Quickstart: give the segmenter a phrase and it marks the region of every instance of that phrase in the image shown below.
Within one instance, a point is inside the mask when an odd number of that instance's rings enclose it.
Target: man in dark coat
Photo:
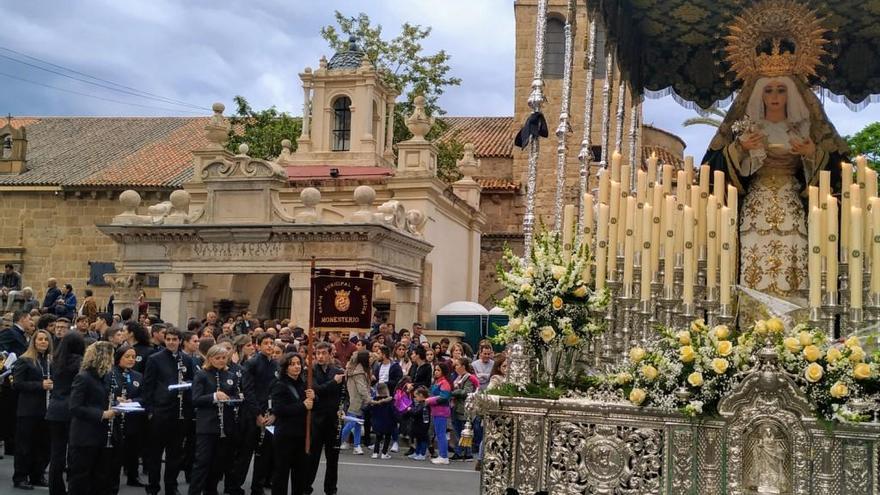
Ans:
[[[342,395],[345,372],[332,364],[331,344],[324,342],[315,343],[315,356],[317,361],[313,369],[313,387],[317,398],[312,413],[312,427],[313,435],[311,448],[312,462],[312,469],[307,473],[306,486],[311,487],[316,477],[323,448],[327,463],[325,472],[324,487],[324,495],[333,495],[337,494],[338,464],[339,455],[338,444],[340,435],[339,430],[339,407]]]

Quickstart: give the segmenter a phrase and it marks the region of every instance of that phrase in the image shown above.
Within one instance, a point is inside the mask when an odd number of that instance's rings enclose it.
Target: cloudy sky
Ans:
[[[430,51],[445,49],[451,54],[452,73],[463,81],[461,86],[449,90],[440,102],[450,115],[473,116],[512,115],[513,103],[514,16],[512,0],[462,0],[426,1],[380,0],[251,0],[243,3],[224,0],[128,0],[48,0],[7,3],[3,9],[3,28],[0,32],[0,113],[6,115],[207,115],[212,101],[224,101],[229,109],[233,95],[244,95],[256,109],[271,106],[299,115],[303,97],[296,74],[307,66],[316,66],[321,55],[332,55],[319,33],[320,27],[332,23],[334,9],[353,16],[362,11],[384,26],[389,36],[396,34],[401,23],[406,21],[434,27],[425,48]],[[679,134],[689,144],[687,153],[701,155],[713,131],[704,127],[682,128],[681,122],[695,113],[666,98],[645,103],[645,121]],[[828,103],[828,112],[841,134],[851,134],[875,119],[876,106],[855,114],[841,105]],[[138,97],[144,91],[163,100]]]

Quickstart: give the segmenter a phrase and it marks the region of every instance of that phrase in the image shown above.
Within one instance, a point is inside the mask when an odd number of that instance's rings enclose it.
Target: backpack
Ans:
[[[409,396],[404,390],[396,390],[394,398],[394,406],[395,410],[398,414],[402,414],[406,412],[412,405],[413,401]]]

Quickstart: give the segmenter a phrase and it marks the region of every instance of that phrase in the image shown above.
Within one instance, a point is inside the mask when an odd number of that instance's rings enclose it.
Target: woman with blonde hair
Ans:
[[[71,418],[69,448],[69,495],[84,495],[94,493],[110,493],[115,482],[111,479],[116,453],[116,448],[107,448],[108,443],[112,447],[113,422],[116,413],[113,407],[113,398],[105,379],[112,369],[114,360],[114,347],[108,342],[100,341],[91,345],[86,349],[79,374],[74,379],[69,400]]]
[[[15,456],[13,480],[15,488],[30,489],[34,486],[49,486],[44,474],[49,460],[49,428],[45,417],[51,391],[53,387],[51,371],[52,336],[45,330],[37,330],[31,338],[27,349],[13,365],[13,377],[12,386],[18,393],[16,417]]]
[[[242,364],[254,354],[255,350],[252,337],[249,335],[238,335],[233,340],[234,352],[230,357],[231,361],[237,364]]]

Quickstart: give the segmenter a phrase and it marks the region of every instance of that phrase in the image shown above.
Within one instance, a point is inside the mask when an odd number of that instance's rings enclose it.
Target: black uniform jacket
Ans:
[[[47,400],[47,391],[43,389],[42,383],[49,371],[49,365],[45,358],[39,358],[39,363],[29,358],[17,359],[13,366],[13,388],[19,392],[16,417],[35,417],[44,418],[46,414]]]
[[[305,437],[306,415],[307,410],[304,404],[305,397],[305,385],[301,376],[297,381],[292,379],[286,373],[272,383],[271,396],[273,404],[273,412],[276,418],[275,425],[275,438]]]
[[[242,392],[241,379],[233,371],[226,370],[203,369],[196,374],[193,384],[193,403],[196,409],[196,434],[220,435],[220,416],[222,408],[223,420],[223,431],[227,437],[238,432],[237,416],[236,411],[242,403],[230,403],[222,406],[216,402],[214,394],[218,391],[218,382],[219,389],[226,393],[231,399],[240,398]]]
[[[102,419],[102,415],[109,407],[109,388],[105,385],[105,380],[92,370],[83,370],[75,378],[71,390],[69,402],[71,417],[69,445],[73,447],[99,447],[106,444],[109,425],[107,420]]]
[[[179,415],[179,393],[183,398],[183,409],[184,417],[188,419],[192,417],[191,389],[175,390],[168,390],[169,385],[177,384],[180,370],[184,382],[192,383],[194,375],[194,364],[191,358],[179,350],[176,358],[168,349],[163,349],[148,357],[142,390],[143,404],[149,413],[158,419],[177,419]]]
[[[334,376],[343,370],[331,364],[326,366],[326,371],[323,366],[319,364],[315,364],[313,371],[313,387],[317,398],[313,411],[318,415],[323,416],[327,413],[331,413],[334,420],[338,411],[344,385],[344,381],[341,383],[335,383]]]
[[[0,351],[5,351],[11,353],[15,353],[18,358],[27,350],[28,342],[23,329],[17,325],[13,325],[12,327],[5,330],[0,331]]]
[[[50,400],[46,415],[46,419],[50,421],[57,421],[66,422],[70,421],[70,413],[68,401],[74,379],[79,372],[82,356],[70,355],[67,363],[55,363],[52,372],[53,387],[50,394]]]
[[[257,415],[265,413],[268,409],[268,403],[270,392],[270,387],[272,383],[277,377],[278,365],[273,359],[267,357],[261,353],[257,353],[241,365],[244,372],[243,378],[247,384],[247,388],[252,390],[252,397],[247,401],[246,408],[248,414],[250,418],[256,418]]]
[[[133,347],[136,353],[136,361],[133,369],[141,374],[145,373],[146,366],[148,358],[154,353],[156,352],[156,348],[148,344],[137,343]]]
[[[124,389],[124,398],[129,401],[142,402],[143,375],[133,370],[125,370],[115,365],[109,374],[105,377],[106,384],[113,392],[114,401],[122,398]],[[140,430],[145,413],[141,412],[133,412],[131,413],[118,413],[114,428],[114,434],[119,438],[126,434],[131,434],[138,430]]]

